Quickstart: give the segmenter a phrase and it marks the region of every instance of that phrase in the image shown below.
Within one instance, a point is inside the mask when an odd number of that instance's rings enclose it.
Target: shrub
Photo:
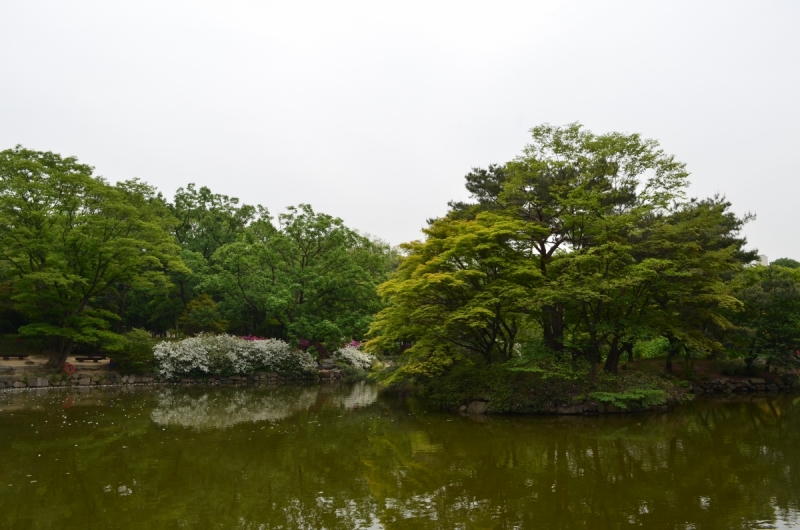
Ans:
[[[659,337],[648,340],[637,341],[634,346],[633,353],[635,359],[652,359],[665,357],[668,355],[670,345],[668,339],[664,337]]]
[[[747,375],[747,366],[744,360],[740,358],[736,358],[734,359],[720,359],[714,360],[711,366],[711,371],[725,375]]]
[[[285,342],[275,339],[248,341],[229,335],[201,335],[175,342],[161,342],[154,347],[154,356],[160,374],[165,377],[173,377],[183,375],[219,374],[226,375],[251,373],[257,371],[270,371],[294,375],[307,375],[315,372],[316,364],[310,355],[293,349]]]
[[[369,370],[371,367],[375,359],[373,355],[360,351],[358,348],[351,345],[347,345],[334,352],[333,357],[338,360],[340,360],[349,365],[360,370]]]
[[[625,410],[632,406],[639,405],[646,408],[667,403],[668,393],[662,389],[643,388],[638,389],[631,389],[621,392],[593,392],[589,396],[597,402],[613,405],[621,409]]]
[[[154,360],[153,349],[154,341],[149,332],[145,330],[135,328],[124,335],[125,339],[125,343],[119,351],[113,353],[113,361],[116,368],[123,374],[148,372],[153,370],[154,366]]]

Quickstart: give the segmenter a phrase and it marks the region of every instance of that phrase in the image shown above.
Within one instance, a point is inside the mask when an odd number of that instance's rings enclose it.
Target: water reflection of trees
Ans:
[[[380,524],[387,528],[614,528],[631,525],[658,528],[742,528],[775,519],[775,508],[791,516],[799,507],[800,407],[789,398],[721,406],[700,404],[667,414],[600,418],[492,418],[483,424],[383,400],[370,407],[359,406],[372,400],[370,390],[322,386],[312,401],[303,388],[275,394],[263,390],[244,397],[238,391],[216,404],[206,392],[179,391],[164,395],[136,396],[122,406],[98,410],[104,417],[100,430],[73,431],[48,423],[46,439],[21,430],[12,437],[0,415],[0,446],[8,458],[0,459],[0,477],[14,479],[15,473],[35,474],[47,492],[48,502],[40,503],[34,491],[10,491],[0,499],[0,527],[22,527],[34,521],[43,528],[76,524],[89,514],[97,527],[161,527],[319,528],[350,529]],[[47,475],[52,466],[38,455],[61,458],[61,463],[81,480],[64,484],[63,474]],[[267,397],[295,411],[275,422],[272,404],[267,412],[257,410]],[[24,421],[29,425],[45,412],[31,409]],[[165,422],[152,423],[157,410]],[[238,421],[217,419],[227,413]],[[74,444],[91,450],[74,452]],[[121,496],[121,484],[132,491]],[[86,414],[71,408],[66,414]]]
[[[695,528],[739,528],[753,521],[772,521],[775,507],[788,513],[798,510],[798,456],[793,450],[798,441],[798,412],[790,400],[725,406],[707,406],[677,414],[628,418],[564,418],[527,423],[504,419],[485,426],[486,434],[479,443],[469,426],[453,426],[447,432],[428,428],[431,438],[443,444],[446,449],[434,457],[425,454],[423,465],[401,445],[391,444],[386,457],[396,460],[393,466],[407,470],[397,488],[392,484],[381,496],[393,499],[383,516],[386,521],[418,516],[439,521],[443,529],[448,524],[481,527],[535,527],[544,525],[551,528],[608,527],[631,524],[665,528],[682,528],[691,523]]]
[[[274,422],[282,420],[320,404],[351,409],[369,405],[377,399],[377,390],[371,386],[360,383],[346,388],[337,386],[277,387],[263,389],[243,388],[189,392],[180,388],[170,388],[159,390],[157,397],[158,402],[151,414],[151,419],[158,425],[168,425],[202,429],[213,429],[228,428],[241,423]]]

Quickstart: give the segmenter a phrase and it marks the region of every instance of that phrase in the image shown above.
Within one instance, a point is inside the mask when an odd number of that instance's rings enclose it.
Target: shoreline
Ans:
[[[322,369],[312,376],[283,375],[274,372],[258,373],[247,376],[230,376],[188,377],[167,379],[152,373],[122,375],[112,371],[84,371],[69,375],[61,374],[22,373],[18,374],[0,374],[0,393],[14,393],[35,390],[65,389],[88,390],[95,388],[168,387],[227,387],[231,388],[277,386],[283,384],[331,384],[344,382],[343,374],[337,369]],[[694,398],[700,397],[732,401],[752,401],[797,392],[798,386],[796,381],[786,382],[777,377],[768,381],[763,378],[748,378],[744,379],[722,378],[692,382],[687,392],[692,394]],[[648,407],[633,405],[628,408],[589,400],[570,406],[555,406],[540,412],[521,413],[532,416],[585,416],[644,413],[649,412],[667,412],[682,403],[667,403]],[[489,409],[491,399],[469,399],[469,403],[448,409],[463,415],[506,415],[510,413],[492,413]]]

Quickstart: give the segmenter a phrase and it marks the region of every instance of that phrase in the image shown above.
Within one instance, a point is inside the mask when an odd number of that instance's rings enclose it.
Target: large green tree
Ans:
[[[144,194],[135,181],[112,186],[101,178],[93,176],[92,167],[79,163],[75,158],[18,147],[0,152],[0,257],[12,277],[12,301],[31,322],[18,330],[24,335],[46,337],[50,353],[49,366],[61,367],[75,344],[93,344],[112,349],[121,342],[118,336],[109,330],[109,322],[118,318],[116,314],[97,305],[98,299],[119,285],[132,282],[143,275],[158,276],[171,264],[177,264],[177,248],[164,228],[164,221],[150,209],[141,207]]]
[[[396,305],[398,315],[431,313],[439,335],[438,344],[450,344],[449,353],[476,350],[458,341],[465,331],[449,324],[441,308],[453,311],[465,304],[461,291],[432,289],[424,280],[440,273],[440,249],[458,248],[467,270],[480,269],[485,262],[514,268],[522,255],[526,265],[538,271],[539,284],[510,283],[524,289],[506,308],[519,316],[514,319],[538,330],[547,351],[586,358],[593,368],[605,358],[605,369],[615,373],[622,352],[631,351],[636,340],[658,336],[669,336],[675,348],[690,347],[711,350],[719,346],[718,332],[733,326],[723,315],[738,303],[726,287],[725,278],[755,256],[742,250],[746,241],[738,235],[745,220],[732,215],[725,200],[687,201],[684,196],[688,175],[684,165],[662,151],[657,142],[634,134],[611,133],[596,135],[573,123],[564,127],[545,125],[532,129],[532,141],[520,156],[505,165],[473,170],[466,178],[473,202],[452,203],[446,220],[433,220],[425,242],[408,246],[409,256],[400,268],[401,274],[380,290],[389,306],[374,323],[372,347],[387,346],[387,339],[414,341],[411,354],[422,347],[422,335],[401,318],[388,318]],[[516,226],[507,244],[512,253],[499,247],[470,259],[463,234],[482,231],[489,233],[493,227]],[[404,293],[426,291],[437,295],[420,296],[411,304],[403,301]],[[473,286],[475,296],[490,296],[489,283]],[[483,328],[472,322],[468,330],[474,333]],[[442,231],[453,222],[460,230]],[[503,340],[514,342],[513,334]],[[455,267],[449,274],[461,274]]]
[[[404,364],[401,373],[435,375],[463,356],[475,356],[489,363],[507,361],[513,356],[518,334],[528,313],[538,304],[535,288],[542,285],[542,276],[525,241],[525,225],[519,221],[489,213],[480,213],[475,220],[439,219],[424,231],[427,237],[424,242],[417,241],[403,246],[407,254],[394,277],[378,289],[387,305],[377,316],[371,330],[372,338],[366,346],[373,351],[396,351],[402,344],[412,344],[404,353],[410,362]]]

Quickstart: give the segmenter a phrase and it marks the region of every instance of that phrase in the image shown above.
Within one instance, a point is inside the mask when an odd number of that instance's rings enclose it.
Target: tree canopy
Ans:
[[[50,363],[55,366],[62,365],[74,343],[101,345],[114,350],[119,337],[109,330],[109,321],[117,317],[96,303],[99,298],[114,291],[118,285],[134,281],[138,278],[158,278],[171,266],[177,266],[177,248],[166,230],[159,198],[151,188],[136,181],[124,182],[113,187],[101,178],[92,176],[92,167],[78,163],[75,158],[63,158],[56,154],[36,152],[19,147],[0,153],[0,258],[6,265],[15,307],[29,319],[29,323],[19,328],[20,334],[47,337],[51,354]]]
[[[4,317],[3,331],[44,340],[50,353],[50,365],[58,368],[75,347],[114,351],[125,346],[124,332],[137,328],[160,334],[234,331],[310,341],[323,351],[355,338],[360,339],[380,305],[375,286],[385,280],[395,261],[391,247],[346,227],[341,219],[315,212],[308,204],[290,208],[274,223],[265,207],[239,204],[239,200],[190,184],[178,190],[172,203],[164,199],[153,187],[136,180],[111,185],[75,158],[17,147],[0,153],[0,311]]]
[[[790,370],[800,357],[799,261],[781,257],[768,267],[753,265],[758,253],[748,248],[741,229],[754,217],[736,215],[725,197],[689,198],[687,168],[653,141],[636,134],[590,132],[577,123],[562,126],[542,125],[531,129],[531,141],[514,160],[471,170],[464,179],[471,200],[450,203],[446,216],[430,220],[422,239],[395,248],[346,226],[344,221],[302,203],[274,216],[266,209],[191,183],[177,190],[171,202],[139,179],[111,184],[75,158],[18,147],[0,152],[0,332],[18,334],[40,341],[49,350],[51,366],[59,367],[74,348],[113,351],[123,348],[127,331],[157,335],[226,332],[281,338],[324,354],[346,341],[368,338],[367,349],[400,356],[395,366],[397,377],[438,375],[457,364],[506,364],[520,369],[537,357],[590,365],[592,377],[599,366],[612,373],[643,344],[659,344],[667,351],[666,368],[679,355],[737,356]]]
[[[675,352],[688,348],[712,352],[722,349],[721,334],[735,326],[727,316],[740,310],[742,304],[732,293],[728,279],[756,256],[746,249],[740,230],[749,217],[737,217],[723,198],[687,199],[688,174],[684,165],[663,151],[656,141],[623,133],[593,134],[577,123],[561,127],[545,125],[531,129],[532,141],[518,157],[505,164],[473,169],[465,178],[473,202],[451,202],[447,217],[430,221],[425,240],[403,246],[407,253],[395,277],[379,289],[386,305],[373,324],[369,349],[387,351],[411,343],[405,354],[408,373],[436,373],[462,358],[492,363],[508,361],[516,351],[538,344],[535,349],[575,360],[584,358],[593,367],[603,360],[605,369],[615,373],[622,354],[632,355],[634,342],[661,336],[669,338]]]

